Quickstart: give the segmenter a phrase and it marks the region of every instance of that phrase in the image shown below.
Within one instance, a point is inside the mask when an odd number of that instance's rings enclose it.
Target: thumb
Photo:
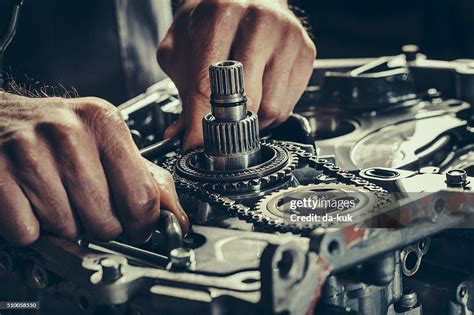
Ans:
[[[188,102],[183,106],[184,110],[184,120],[185,120],[183,144],[183,150],[190,150],[196,148],[203,145],[203,141],[202,118],[206,115],[211,111],[208,97],[201,94],[194,94],[188,98]]]

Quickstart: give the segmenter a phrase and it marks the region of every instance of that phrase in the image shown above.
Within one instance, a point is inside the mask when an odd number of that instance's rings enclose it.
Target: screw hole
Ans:
[[[415,251],[410,251],[412,252],[408,252],[405,259],[405,265],[406,269],[410,272],[414,271],[417,266],[418,260],[418,256]]]
[[[422,251],[426,248],[426,239],[421,239],[423,240],[420,240],[418,244],[418,248]]]
[[[258,282],[258,279],[252,278],[246,278],[248,279],[244,279],[242,282],[246,284],[252,284]]]
[[[279,274],[281,278],[287,278],[291,271],[294,263],[294,259],[293,255],[289,250],[282,252],[282,256],[280,260],[277,265],[277,266],[279,270]]]
[[[328,250],[329,254],[334,255],[336,255],[339,251],[340,245],[339,247],[339,242],[336,240],[332,240],[328,245]]]
[[[435,212],[439,214],[440,213],[444,210],[446,203],[444,199],[437,199],[434,204],[433,208]]]
[[[81,310],[86,311],[88,310],[90,306],[90,302],[87,296],[81,295],[79,298],[79,306]]]

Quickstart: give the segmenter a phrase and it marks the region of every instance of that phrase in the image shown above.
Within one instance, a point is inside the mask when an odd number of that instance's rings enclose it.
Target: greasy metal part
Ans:
[[[430,238],[424,238],[416,243],[408,246],[403,249],[400,253],[400,258],[402,266],[402,270],[405,276],[413,276],[419,269],[421,264],[422,258],[428,251],[430,246]]]
[[[167,256],[169,255],[170,251],[176,248],[182,247],[183,243],[183,232],[181,228],[180,224],[178,220],[174,214],[168,210],[161,209],[160,214],[160,219],[155,230],[152,234],[151,239],[148,241],[152,244],[148,247],[155,253],[158,253]]]
[[[114,241],[107,242],[89,241],[84,245],[93,250],[105,251],[108,250],[118,252],[122,254],[138,260],[142,262],[146,262],[153,265],[164,266],[168,261],[168,257],[152,252],[148,251],[126,244]]]
[[[202,121],[203,125],[205,162],[206,169],[220,171],[239,170],[258,165],[261,159],[260,152],[260,140],[257,115],[247,110],[247,106],[243,78],[243,67],[241,63],[229,60],[212,64],[209,69],[211,92],[211,102],[212,108],[211,113],[205,116]]]
[[[313,314],[315,294],[319,287],[324,279],[324,264],[316,265],[316,256],[312,254],[307,255],[294,243],[289,242],[278,246],[268,245],[262,253],[261,267],[262,295],[260,303],[266,312],[280,314],[284,313],[295,314]],[[301,291],[299,295],[294,295],[290,294],[297,283],[302,287],[306,288],[307,292]]]
[[[60,301],[73,300],[82,312],[99,312],[106,305],[115,313],[147,314],[151,313],[176,314],[309,314],[317,300],[316,314],[399,315],[421,315],[422,307],[426,314],[468,314],[474,310],[472,295],[474,286],[472,265],[469,255],[474,249],[472,240],[466,235],[456,239],[451,235],[443,236],[447,229],[473,225],[474,202],[471,183],[461,186],[448,185],[446,175],[423,167],[462,139],[469,140],[461,131],[467,124],[469,104],[454,100],[438,100],[444,94],[442,90],[426,92],[421,103],[401,109],[394,103],[387,106],[397,114],[384,114],[383,108],[367,115],[354,115],[347,128],[336,115],[326,121],[318,121],[323,127],[315,133],[330,142],[343,144],[325,158],[314,148],[286,141],[267,140],[261,143],[261,160],[257,167],[228,171],[208,170],[204,149],[183,153],[175,145],[148,157],[155,161],[164,161],[163,166],[173,173],[180,199],[189,201],[186,208],[192,224],[190,233],[173,253],[157,254],[148,243],[141,248],[119,243],[74,243],[43,238],[27,252],[0,245],[0,274],[23,272],[23,266],[32,262],[48,271],[48,285],[42,293],[61,292]],[[367,197],[367,206],[373,215],[368,223],[390,223],[389,229],[375,228],[371,225],[356,223],[338,226],[302,226],[278,224],[275,219],[281,217],[281,205],[296,192],[313,192],[314,186],[332,191],[359,192]],[[370,165],[364,170],[345,167],[352,158],[350,153],[355,137],[378,144],[382,134],[386,144],[396,149],[388,152],[417,153],[400,162],[412,170],[393,169],[391,165]],[[361,162],[381,152],[382,161],[388,160],[382,145],[373,147],[364,143],[356,150]],[[361,84],[360,88],[382,88],[378,91],[362,91],[364,95],[386,91],[384,84],[391,84],[388,76],[378,81],[372,76],[373,82],[384,82],[380,85]],[[235,119],[240,111],[239,105],[230,111],[220,106],[214,113],[223,119]],[[352,73],[357,76],[384,66],[380,59]],[[415,271],[407,264],[410,254],[416,263],[423,254],[423,262],[410,277],[404,271]],[[443,239],[442,246],[430,246],[427,237]],[[57,287],[51,287],[54,273],[65,280]],[[399,148],[389,128],[404,139]],[[174,225],[173,220],[165,214],[161,222]],[[390,64],[404,60],[403,56],[388,59]],[[255,207],[260,207],[266,202],[264,216]],[[455,229],[459,233],[472,234],[472,230]],[[422,56],[418,53],[410,65],[416,64]],[[105,259],[118,259],[112,264],[104,264]],[[457,168],[447,163],[441,170]],[[396,72],[394,82],[398,82],[400,72]],[[133,110],[129,110],[131,120],[135,120]],[[170,229],[172,235],[178,233],[178,229]],[[329,133],[322,134],[327,126]]]
[[[462,187],[470,183],[467,179],[467,174],[465,170],[459,169],[454,169],[447,172],[446,173],[446,182],[448,186],[453,187]]]
[[[172,151],[180,148],[182,143],[182,134],[177,135],[172,137],[144,148],[140,150],[140,154],[145,158],[149,160],[152,160],[159,157],[164,155]]]
[[[26,249],[21,253],[13,249],[14,259],[23,263],[41,253],[41,266],[69,281],[68,290],[61,291],[64,297],[73,297],[82,312],[125,303],[132,308],[138,303],[145,307],[146,312],[157,313],[174,313],[182,307],[194,306],[194,311],[216,309],[232,314],[240,313],[238,305],[244,304],[249,314],[301,314],[300,310],[309,311],[314,307],[313,298],[323,278],[318,276],[323,265],[316,264],[316,255],[307,252],[307,243],[291,236],[281,236],[230,230],[223,231],[213,227],[196,227],[196,234],[207,235],[207,243],[195,250],[187,248],[180,248],[173,250],[170,257],[172,266],[170,270],[143,265],[129,259],[119,246],[116,251],[97,247],[92,251],[78,244],[55,238],[40,239],[35,245],[34,250]],[[280,298],[273,299],[275,286],[279,287],[284,284],[288,294],[285,301]],[[237,246],[243,242],[249,246],[247,251],[240,253],[238,261],[234,260],[232,254]],[[285,265],[285,269],[274,274],[276,265]],[[221,303],[222,299],[234,301],[231,305]],[[222,256],[219,260],[215,260],[216,249]],[[255,259],[256,255],[263,252],[262,259]],[[174,303],[168,303],[169,298],[173,299]],[[274,301],[268,304],[268,298]],[[62,265],[60,261],[68,261]],[[147,298],[140,303],[142,297]],[[47,291],[41,291],[47,296]]]
[[[378,196],[370,191],[357,186],[338,183],[336,184],[313,184],[302,186],[288,188],[272,193],[261,200],[256,206],[255,215],[261,215],[266,223],[271,225],[276,230],[302,230],[307,231],[312,230],[318,227],[338,225],[342,225],[341,222],[336,221],[336,216],[343,217],[348,215],[356,217],[370,216],[374,212],[379,211],[378,200]],[[326,201],[343,197],[350,198],[356,201],[356,205],[349,209],[339,210],[328,207],[322,207],[319,211],[309,207],[306,211],[300,206],[297,211],[292,211],[289,203],[293,200],[301,200],[305,198],[314,200],[320,198]],[[297,213],[299,216],[314,215],[318,215],[324,219],[320,222],[294,222],[290,216]]]
[[[209,72],[211,93],[211,102],[222,104],[223,107],[233,107],[234,104],[244,101],[246,97],[244,90],[244,85],[243,66],[240,62],[231,60],[226,60],[212,64],[209,68]],[[235,111],[227,112],[222,112],[222,117],[219,112],[213,115],[218,119],[225,120],[234,120],[234,121],[242,119],[246,113],[246,108],[242,108],[237,116]]]
[[[111,283],[116,281],[122,277],[121,268],[120,262],[115,259],[113,258],[115,257],[108,257],[108,258],[101,259],[100,264],[102,268],[102,280],[106,283]]]
[[[181,247],[177,247],[177,248],[172,249],[170,253],[170,268],[183,269],[190,267],[195,261],[195,254],[193,249],[189,249]]]
[[[322,290],[320,301],[316,310],[316,314],[361,314],[365,315],[380,314],[387,314],[394,315],[399,313],[393,312],[393,305],[400,299],[403,290],[402,275],[400,268],[400,262],[397,258],[397,253],[389,252],[383,257],[376,257],[375,259],[381,266],[378,268],[385,268],[391,271],[390,279],[386,279],[385,283],[380,282],[373,273],[370,279],[367,278],[367,274],[359,269],[353,269],[341,272],[335,275],[330,275],[327,280]],[[373,266],[370,262],[366,262],[369,268]],[[384,259],[389,256],[392,259]],[[337,309],[340,313],[336,312]]]

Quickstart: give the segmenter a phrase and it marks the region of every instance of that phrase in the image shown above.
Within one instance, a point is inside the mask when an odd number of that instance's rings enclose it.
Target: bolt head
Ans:
[[[183,268],[184,267],[189,267],[195,260],[195,253],[193,249],[183,248],[184,247],[179,247],[172,250],[171,249],[170,256],[170,260],[173,267]]]
[[[464,186],[468,184],[466,171],[461,169],[455,169],[448,171],[446,174],[446,183],[451,187],[460,187]]]
[[[105,282],[112,282],[117,280],[122,277],[121,268],[121,263],[116,260],[112,258],[105,258],[100,261],[100,266],[101,264],[103,274],[102,275],[102,280]]]

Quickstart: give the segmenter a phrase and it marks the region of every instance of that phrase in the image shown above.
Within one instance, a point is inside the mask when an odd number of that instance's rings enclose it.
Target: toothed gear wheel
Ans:
[[[325,222],[321,221],[317,222],[310,222],[296,221],[296,217],[302,217],[311,214],[317,215],[321,218],[326,214],[333,217],[338,214],[343,217],[349,214],[355,217],[359,220],[366,217],[370,217],[371,214],[385,204],[385,200],[379,192],[373,192],[363,187],[339,183],[331,183],[329,184],[313,184],[302,186],[286,188],[270,194],[264,197],[257,203],[253,213],[254,223],[255,227],[259,230],[270,232],[292,232],[298,234],[306,234],[318,227],[340,226],[344,223],[339,221]],[[350,203],[353,201],[354,206],[339,210],[329,207],[313,208],[310,206],[291,207],[293,201],[295,206],[297,200],[303,200],[303,198],[315,200],[322,198],[325,200],[346,200]],[[293,214],[297,215],[293,221],[290,217]]]
[[[282,182],[288,179],[292,176],[292,172],[298,165],[299,158],[298,151],[289,150],[274,142],[270,141],[261,143],[261,151],[264,161],[259,165],[242,170],[232,171],[211,171],[204,168],[199,163],[203,150],[198,150],[192,151],[181,156],[177,155],[169,158],[163,163],[163,167],[172,173],[176,180],[187,179],[195,182],[207,190],[228,194],[237,193],[268,187],[278,182]]]

